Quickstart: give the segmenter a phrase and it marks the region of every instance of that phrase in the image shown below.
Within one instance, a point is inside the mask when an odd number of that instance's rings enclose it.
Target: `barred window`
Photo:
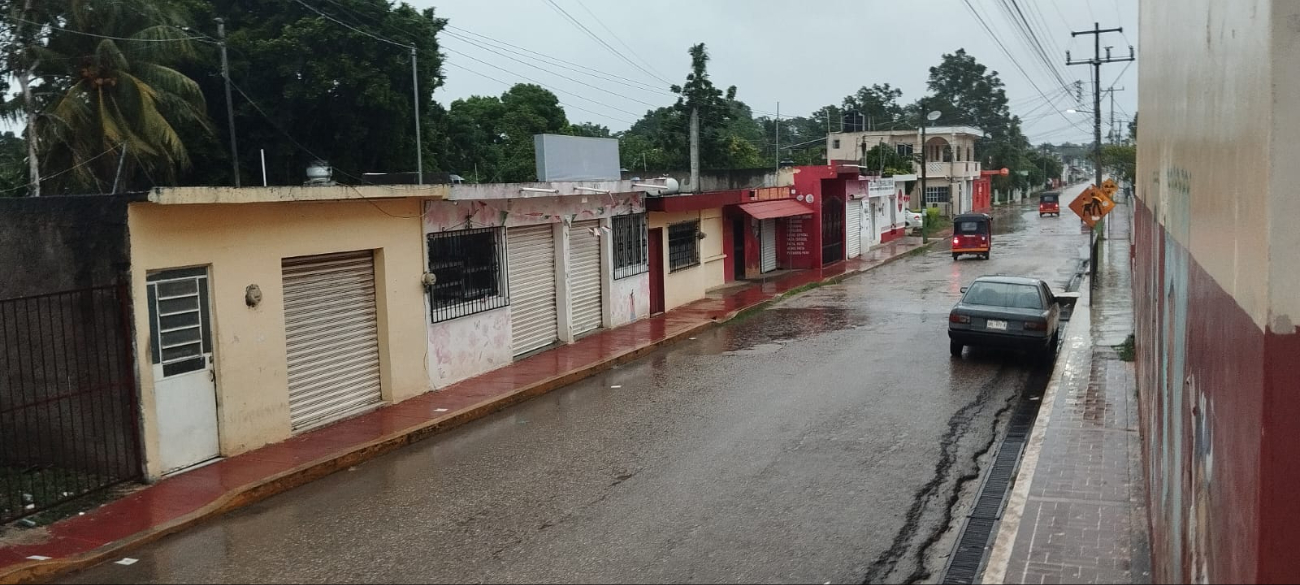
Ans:
[[[934,187],[925,187],[925,204],[936,203],[948,203],[950,200],[950,188],[946,186],[938,186]]]
[[[649,271],[647,219],[646,214],[635,214],[612,217],[612,237],[614,264],[614,279],[620,279],[645,273]]]
[[[507,306],[510,300],[503,293],[506,266],[503,228],[482,228],[477,229],[432,233],[427,236],[429,271],[434,277],[434,283],[427,286],[433,322],[439,322]]]
[[[668,240],[670,272],[674,272],[695,266],[700,264],[699,244],[700,222],[697,220],[668,225]]]

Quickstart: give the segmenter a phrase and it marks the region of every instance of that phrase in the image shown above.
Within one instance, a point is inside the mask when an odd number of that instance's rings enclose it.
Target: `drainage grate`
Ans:
[[[1008,425],[1007,432],[1001,443],[991,466],[985,475],[974,506],[960,529],[959,536],[946,568],[943,583],[973,584],[983,568],[992,535],[1002,514],[1011,485],[1019,464],[1021,455],[1038,410],[1039,402],[1026,399],[1021,399]]]

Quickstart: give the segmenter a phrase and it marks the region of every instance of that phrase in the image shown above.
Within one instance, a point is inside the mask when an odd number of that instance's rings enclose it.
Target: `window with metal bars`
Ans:
[[[430,304],[432,322],[440,322],[502,307],[509,305],[509,297],[503,293],[506,267],[504,228],[483,228],[477,229],[432,233],[427,236],[429,271],[433,276],[433,283],[426,285]]]
[[[207,365],[206,355],[212,352],[208,298],[208,283],[207,268],[201,267],[162,271],[147,276],[147,292],[149,305],[152,363],[161,365],[163,377],[167,377],[204,369]]]
[[[934,187],[926,187],[925,192],[925,201],[927,204],[932,203],[948,203],[950,200],[950,188],[946,186],[938,186]]]
[[[614,263],[614,279],[620,279],[645,273],[649,271],[648,250],[648,235],[646,214],[635,214],[612,217],[612,239]]]
[[[668,240],[670,273],[695,266],[700,264],[699,245],[700,221],[690,221],[668,225]]]

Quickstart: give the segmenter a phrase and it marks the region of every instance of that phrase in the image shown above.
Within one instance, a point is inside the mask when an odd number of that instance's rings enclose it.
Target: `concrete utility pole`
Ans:
[[[222,73],[225,85],[225,93],[229,132],[234,185],[237,189],[240,185],[240,173],[236,133],[233,114],[233,107],[229,69],[227,54],[227,48],[224,18],[215,18],[218,25],[218,33]]]
[[[415,131],[417,146],[417,184],[423,185],[422,141],[419,108],[420,97],[417,61],[417,51],[415,46],[410,46],[410,52],[412,63],[413,85],[413,100]]]
[[[698,108],[693,108],[691,112],[690,125],[690,166],[691,188],[692,192],[696,193],[700,192],[699,186],[700,174],[700,162],[699,125]]]
[[[1091,65],[1093,70],[1094,116],[1094,138],[1095,186],[1100,187],[1102,181],[1101,146],[1102,142],[1101,135],[1101,66],[1104,64],[1135,61],[1134,49],[1130,45],[1130,55],[1126,58],[1114,58],[1110,56],[1110,51],[1108,46],[1106,58],[1102,59],[1100,40],[1102,34],[1112,32],[1123,32],[1122,27],[1102,29],[1098,23],[1094,23],[1094,29],[1089,31],[1072,31],[1072,37],[1083,35],[1094,35],[1094,58],[1087,61],[1074,61],[1067,50],[1067,65]]]
[[[1115,118],[1115,102],[1114,93],[1118,91],[1123,91],[1126,89],[1122,87],[1117,88],[1113,86],[1102,91],[1109,94],[1110,102],[1110,142],[1113,144],[1119,142],[1119,134]]]
[[[779,101],[776,104],[775,144],[776,146],[775,150],[776,166],[778,170],[781,168],[780,145],[780,106]]]

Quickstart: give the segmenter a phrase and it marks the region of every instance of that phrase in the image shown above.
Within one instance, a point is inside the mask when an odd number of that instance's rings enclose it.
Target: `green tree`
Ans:
[[[1136,170],[1136,146],[1132,144],[1111,144],[1102,146],[1101,159],[1104,170],[1116,176],[1124,181],[1130,182],[1134,181]]]
[[[387,0],[311,0],[305,5],[285,0],[161,0],[185,5],[201,35],[216,37],[214,17],[226,19],[231,76],[236,87],[233,97],[241,169],[246,185],[255,175],[260,180],[260,151],[264,150],[270,184],[301,184],[306,166],[317,156],[326,159],[336,169],[335,180],[346,182],[366,172],[414,172],[417,165],[413,94],[418,92],[424,171],[445,170],[452,142],[444,130],[449,124],[447,113],[432,97],[444,81],[438,36],[447,22],[430,9],[421,10]],[[209,104],[222,116],[215,135],[196,148],[202,148],[207,163],[184,178],[189,182],[205,184],[232,184],[224,110],[225,98],[217,51],[207,50],[203,62],[188,70],[198,79]],[[414,93],[410,46],[416,49],[419,90]]]
[[[453,102],[447,115],[450,152],[447,161],[448,168],[473,182],[523,182],[536,180],[534,135],[545,133],[563,133],[571,129],[556,95],[538,85],[517,84],[499,97],[474,96]]]
[[[574,136],[605,138],[610,138],[612,135],[609,128],[605,126],[589,122],[584,122],[570,125],[567,133]]]
[[[898,100],[903,96],[902,91],[885,83],[860,88],[855,94],[845,97],[843,101],[843,110],[847,112],[857,112],[863,116],[863,121],[874,129],[888,129],[901,122],[904,116],[904,109]]]
[[[28,168],[26,162],[27,151],[24,139],[11,132],[0,133],[0,197],[22,196],[27,188],[28,180]]]
[[[192,163],[186,143],[178,132],[178,127],[208,128],[203,95],[196,83],[173,67],[198,55],[179,14],[166,5],[138,0],[119,0],[110,3],[70,0],[45,5],[59,8],[55,18],[47,27],[43,39],[27,46],[33,73],[41,83],[33,104],[37,114],[27,129],[35,142],[46,189],[50,192],[102,192],[112,187],[119,156],[124,147],[130,155],[123,166],[124,185],[142,173],[169,181]]]
[[[906,157],[899,155],[895,149],[886,144],[878,144],[867,151],[863,165],[872,172],[879,172],[883,169],[884,175],[909,174],[913,172],[912,162]]]

